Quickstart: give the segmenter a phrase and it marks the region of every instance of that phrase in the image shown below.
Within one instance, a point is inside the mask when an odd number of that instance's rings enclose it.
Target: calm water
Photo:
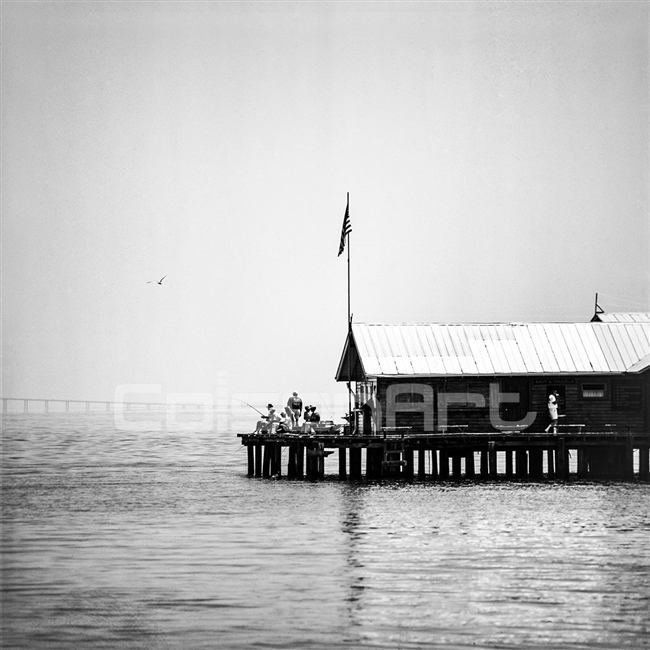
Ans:
[[[639,484],[480,483],[404,484],[342,483],[333,478],[320,483],[246,478],[246,454],[235,434],[252,430],[250,410],[221,415],[211,431],[121,431],[109,413],[5,414],[2,437],[3,647],[27,649],[204,648],[538,648],[650,648],[650,486]],[[137,413],[128,417],[145,421],[165,414]],[[337,471],[336,457],[328,459],[330,471]]]

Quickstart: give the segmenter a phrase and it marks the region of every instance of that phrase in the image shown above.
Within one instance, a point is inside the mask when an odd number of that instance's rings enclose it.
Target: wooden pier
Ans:
[[[342,479],[395,479],[418,480],[492,479],[567,480],[573,478],[592,480],[633,480],[650,481],[650,434],[624,434],[608,431],[589,433],[477,433],[391,434],[368,436],[320,433],[260,434],[239,434],[243,445],[247,447],[248,476],[317,480],[324,478],[326,458],[338,450],[338,476]],[[635,451],[638,455],[638,473],[635,473]],[[570,472],[570,458],[574,459],[574,471]],[[282,467],[284,457],[286,461],[286,470]]]

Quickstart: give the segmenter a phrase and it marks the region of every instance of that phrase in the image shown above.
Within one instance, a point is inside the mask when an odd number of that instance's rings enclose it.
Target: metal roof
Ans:
[[[565,374],[641,372],[647,368],[650,351],[650,323],[594,323],[428,324],[352,324],[353,345],[350,363],[365,376],[446,376],[546,374]],[[337,380],[347,380],[348,346],[347,341],[337,374]]]
[[[641,322],[650,323],[650,313],[640,312],[614,312],[612,313],[600,313],[595,315],[593,320],[605,323],[616,322]]]

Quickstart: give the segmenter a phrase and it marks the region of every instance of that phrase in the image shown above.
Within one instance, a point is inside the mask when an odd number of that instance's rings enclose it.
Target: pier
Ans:
[[[589,480],[633,480],[650,481],[650,434],[604,432],[583,433],[532,434],[507,432],[487,433],[441,433],[425,434],[387,433],[369,436],[330,433],[238,434],[247,451],[249,477],[319,480],[325,477],[326,458],[338,451],[338,478],[343,479],[396,479],[426,481],[505,479],[554,480],[584,479]],[[635,454],[638,454],[638,473],[635,473]]]

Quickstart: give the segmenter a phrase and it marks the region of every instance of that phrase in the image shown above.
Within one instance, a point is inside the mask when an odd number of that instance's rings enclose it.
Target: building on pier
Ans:
[[[542,432],[548,424],[547,399],[552,390],[559,392],[560,430],[643,433],[650,431],[650,314],[600,314],[589,323],[416,324],[353,324],[346,340],[335,380],[356,383],[357,430],[366,434],[395,429],[414,433],[515,431]]]

